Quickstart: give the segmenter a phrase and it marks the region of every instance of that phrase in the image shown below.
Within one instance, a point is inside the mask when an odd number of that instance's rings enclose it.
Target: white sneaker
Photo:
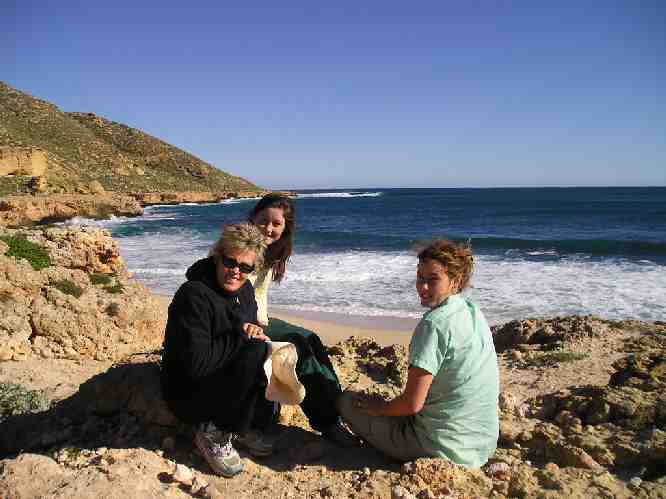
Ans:
[[[228,432],[223,432],[218,429],[211,423],[203,423],[195,434],[194,441],[197,448],[215,473],[228,478],[234,476],[243,471],[244,467],[239,455],[232,445],[233,434]]]

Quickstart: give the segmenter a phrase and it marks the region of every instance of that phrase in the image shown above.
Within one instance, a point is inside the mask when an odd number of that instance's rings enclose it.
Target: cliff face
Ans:
[[[34,148],[12,147],[0,147],[0,176],[9,176],[7,175],[38,177],[45,174],[47,166],[47,156],[45,152],[39,149]]]
[[[51,103],[32,97],[0,81],[0,147],[10,151],[39,149],[44,156],[41,160],[39,171],[24,172],[16,168],[4,168],[0,157],[0,195],[16,193],[27,189],[26,183],[29,176],[43,175],[49,192],[80,192],[95,180],[106,190],[121,192],[194,191],[208,191],[212,192],[258,190],[257,186],[244,179],[224,172],[188,153],[134,128],[108,120],[91,113],[65,113]]]

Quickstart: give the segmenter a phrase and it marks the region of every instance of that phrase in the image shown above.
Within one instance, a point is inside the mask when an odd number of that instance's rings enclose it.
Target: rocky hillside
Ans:
[[[16,158],[46,154],[46,164],[44,190],[48,192],[90,192],[89,186],[96,181],[107,191],[128,192],[188,191],[226,192],[255,191],[258,187],[246,180],[224,172],[188,153],[134,128],[88,113],[70,113],[61,111],[53,104],[28,95],[0,81],[0,157],[6,164]],[[29,172],[36,168],[22,168],[19,164],[14,170],[7,164],[1,170],[14,174],[0,176],[0,194],[15,194],[29,190],[28,182],[34,181]],[[42,161],[40,156],[38,169],[42,171]]]

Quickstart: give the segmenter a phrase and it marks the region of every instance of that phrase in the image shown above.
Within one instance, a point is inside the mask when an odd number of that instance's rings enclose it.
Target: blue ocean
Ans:
[[[271,287],[270,306],[297,312],[333,312],[352,316],[419,317],[423,314],[414,291],[416,260],[413,248],[417,242],[440,236],[471,243],[478,259],[469,295],[478,302],[492,324],[520,318],[556,316],[570,314],[594,314],[614,319],[666,320],[666,187],[652,188],[513,188],[479,189],[379,189],[298,191],[295,251],[282,284]],[[109,229],[120,245],[130,271],[156,293],[172,294],[183,281],[187,266],[205,255],[225,223],[244,221],[255,199],[201,205],[151,206],[142,217],[96,221],[76,219],[69,223],[95,224]]]

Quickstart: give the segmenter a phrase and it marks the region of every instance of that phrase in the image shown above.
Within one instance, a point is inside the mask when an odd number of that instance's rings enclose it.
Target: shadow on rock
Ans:
[[[80,386],[79,391],[70,397],[52,404],[49,410],[43,412],[11,416],[2,422],[0,434],[0,457],[35,450],[51,449],[57,446],[71,446],[79,448],[93,448],[102,446],[127,448],[135,444],[159,445],[161,437],[167,433],[187,431],[185,426],[179,423],[162,399],[159,375],[159,356],[155,354],[138,354],[130,357],[127,361],[91,378]]]
[[[196,453],[193,444],[194,427],[179,422],[161,396],[159,354],[137,354],[84,382],[73,396],[55,403],[46,411],[9,417],[1,424],[0,439],[0,458],[31,451],[59,456],[61,460],[75,460],[84,449],[115,448],[123,449],[142,448],[162,451],[165,458],[188,465],[205,473],[211,473],[203,458]],[[275,453],[271,457],[250,460],[277,471],[291,470],[298,466],[324,465],[333,470],[370,468],[390,470],[399,467],[370,448],[344,449],[329,442],[317,434],[297,426],[275,425],[270,432],[275,442]]]

